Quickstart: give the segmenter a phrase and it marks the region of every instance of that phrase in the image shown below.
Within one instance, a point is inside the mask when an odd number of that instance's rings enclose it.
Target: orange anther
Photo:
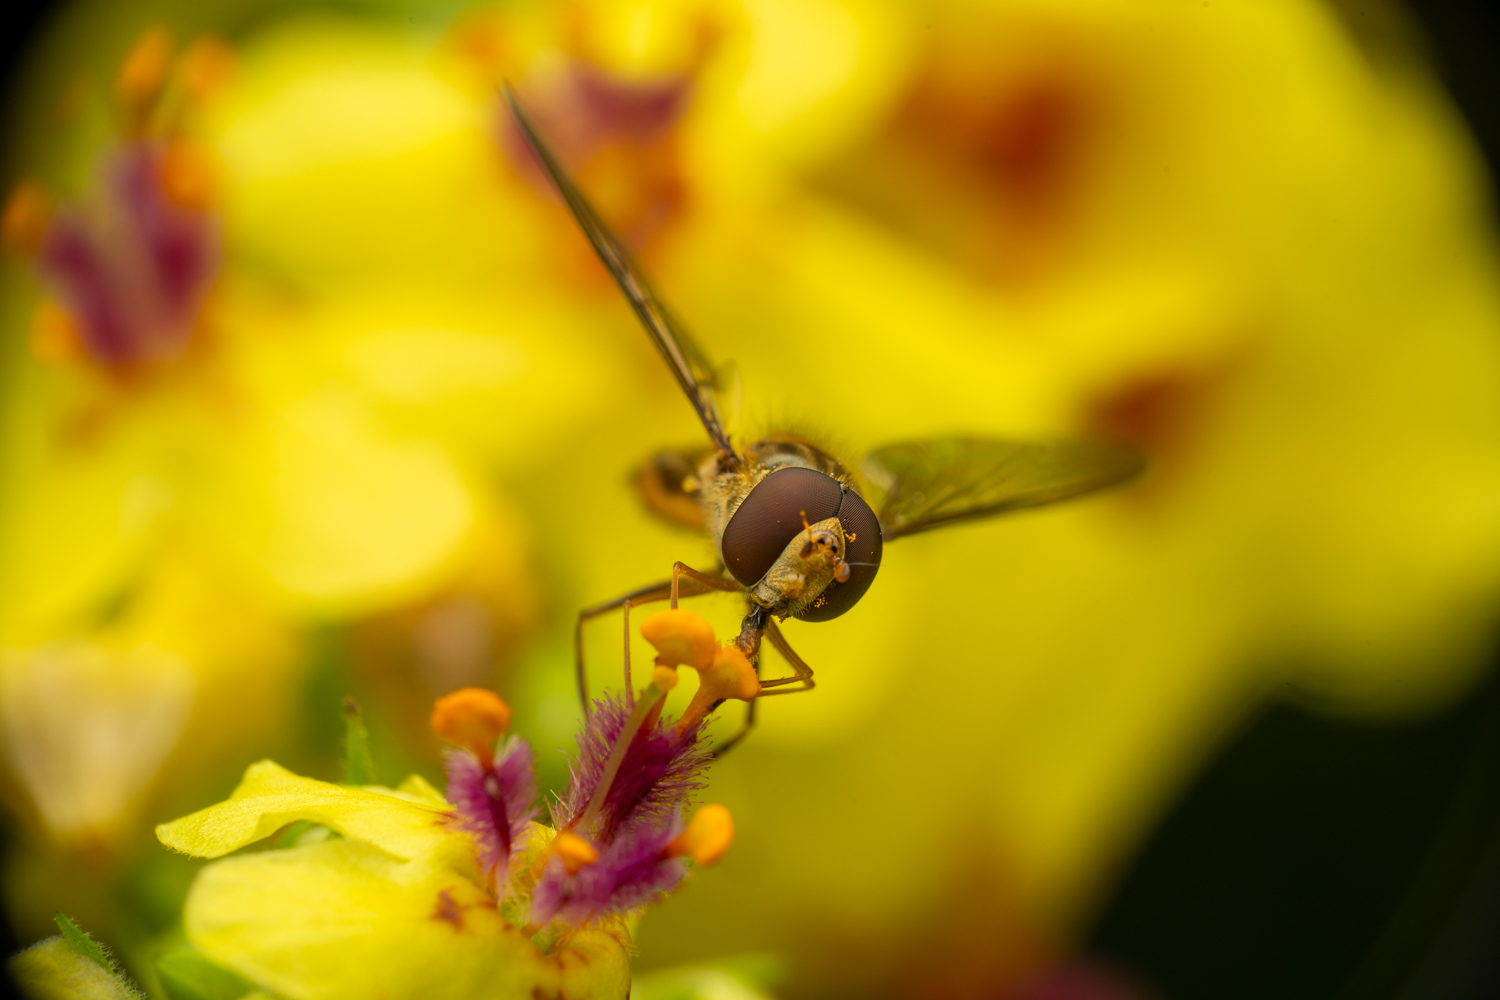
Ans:
[[[727,808],[718,804],[707,804],[699,809],[683,832],[668,845],[663,852],[666,857],[689,857],[697,864],[705,866],[713,865],[722,858],[732,844],[734,837],[734,828],[731,814]]]
[[[70,360],[78,356],[82,347],[79,333],[71,317],[57,305],[49,301],[43,301],[36,309],[31,330],[31,350],[40,361],[56,363]]]
[[[51,219],[52,207],[45,190],[38,181],[30,179],[19,182],[7,198],[0,227],[5,247],[11,251],[29,255],[35,252],[39,246]]]
[[[156,27],[143,34],[129,52],[122,64],[116,80],[116,96],[129,113],[142,116],[158,95],[166,79],[172,51],[171,36],[164,27]]]
[[[717,652],[712,667],[706,671],[701,671],[703,684],[711,688],[716,698],[729,698],[750,701],[760,693],[760,683],[754,669],[744,652],[733,644],[721,647]]]
[[[597,850],[583,838],[566,831],[558,834],[551,843],[569,875],[576,874],[580,869],[597,861],[599,856]]]
[[[508,730],[511,719],[511,709],[499,696],[485,689],[470,687],[457,690],[436,700],[430,719],[430,725],[434,733],[444,740],[472,750],[488,768],[493,762],[494,743]]]
[[[195,211],[205,211],[212,206],[214,184],[213,169],[210,159],[202,149],[184,142],[174,142],[168,147],[159,164],[159,177],[163,191],[169,200],[184,208]]]
[[[752,700],[760,694],[761,686],[755,670],[745,653],[735,645],[731,644],[718,648],[711,666],[699,669],[700,684],[689,705],[677,722],[678,733],[685,733],[699,726],[716,703],[725,699]]]
[[[712,664],[718,645],[711,626],[700,616],[682,609],[669,609],[651,615],[641,624],[641,635],[658,650],[657,663],[667,667],[688,666],[703,669]]]

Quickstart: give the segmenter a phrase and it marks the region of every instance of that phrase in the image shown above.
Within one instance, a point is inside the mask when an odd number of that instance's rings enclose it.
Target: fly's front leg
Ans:
[[[588,621],[617,609],[631,601],[652,599],[659,600],[671,595],[672,581],[663,582],[634,590],[611,600],[580,611],[575,627],[575,662],[577,687],[586,718],[592,710],[588,692],[588,683],[584,652],[584,626]],[[626,658],[627,677],[626,698],[632,697],[629,688],[629,646],[627,625]]]
[[[794,671],[794,676],[778,678],[762,682],[761,697],[794,693],[799,693],[810,690],[815,686],[812,670],[790,646],[785,639],[775,621],[768,618],[766,634],[771,644],[787,661]]]
[[[629,612],[631,608],[669,598],[675,608],[678,597],[692,597],[715,591],[737,591],[742,589],[734,582],[694,570],[680,562],[676,562],[670,580],[637,589],[581,611],[575,626],[575,664],[577,685],[585,716],[591,712],[584,649],[584,625],[590,620],[618,609],[623,609],[624,637],[623,647],[625,696],[628,702],[633,700],[630,654],[630,638]],[[688,577],[681,583],[679,577]]]
[[[757,705],[762,696],[797,693],[813,689],[815,685],[812,670],[790,646],[771,615],[763,608],[754,605],[742,624],[742,631],[737,643],[751,660],[758,677],[760,672],[759,653],[761,636],[768,638],[771,644],[787,661],[794,671],[793,676],[762,681],[760,694],[748,704],[743,724],[735,734],[714,748],[711,755],[717,760],[747,736],[755,723]]]
[[[711,757],[716,760],[720,759],[732,748],[748,736],[755,723],[756,709],[759,699],[755,698],[748,703],[742,726],[734,735],[716,746],[711,751]]]
[[[679,597],[680,578],[684,576],[705,588],[700,593],[711,591],[737,592],[743,589],[738,583],[720,576],[708,574],[694,569],[681,561],[676,561],[673,567],[670,590],[670,607],[676,609]],[[685,596],[694,596],[692,593]]]

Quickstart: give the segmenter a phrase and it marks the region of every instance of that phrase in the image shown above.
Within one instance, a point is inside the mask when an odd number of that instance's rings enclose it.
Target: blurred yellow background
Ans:
[[[43,936],[61,907],[138,964],[166,937],[192,865],[161,855],[150,826],[220,798],[247,763],[265,756],[332,778],[342,694],[364,702],[388,776],[438,770],[425,719],[433,697],[464,684],[490,684],[510,701],[554,788],[580,714],[571,681],[577,609],[717,557],[710,543],[653,521],[631,490],[631,473],[657,449],[700,441],[691,410],[572,221],[515,145],[496,88],[507,79],[712,358],[736,363],[743,395],[734,432],[799,431],[853,463],[874,445],[940,434],[1122,437],[1150,455],[1147,478],[1108,497],[898,542],[869,596],[839,621],[785,630],[819,678],[815,693],[765,703],[752,738],[713,769],[711,794],[737,816],[736,850],[639,927],[639,969],[766,951],[786,961],[785,995],[998,996],[1069,952],[1154,823],[1232,729],[1273,693],[1344,717],[1414,719],[1467,692],[1485,662],[1500,596],[1500,290],[1484,164],[1393,10],[1388,32],[1355,32],[1332,5],[1285,0],[1185,4],[1123,0],[659,0],[496,4],[79,3],[60,6],[12,89],[0,367],[0,749],[10,826],[3,905],[22,944]],[[619,620],[587,630],[593,685],[618,685]],[[726,636],[742,608],[715,597],[700,602]],[[151,163],[149,191],[120,179],[132,157]]]

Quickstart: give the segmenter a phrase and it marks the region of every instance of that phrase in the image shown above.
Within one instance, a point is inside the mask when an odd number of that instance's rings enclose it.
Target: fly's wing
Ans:
[[[864,471],[869,481],[884,493],[877,512],[885,541],[954,522],[1058,502],[1122,483],[1141,472],[1145,463],[1138,451],[1100,442],[1033,443],[956,437],[888,445],[877,449],[864,460]]]
[[[713,399],[714,374],[712,366],[655,294],[628,250],[603,222],[569,177],[523,112],[512,89],[507,85],[503,89],[504,97],[526,143],[585,233],[599,257],[614,278],[669,366],[714,444],[729,455],[736,455]]]

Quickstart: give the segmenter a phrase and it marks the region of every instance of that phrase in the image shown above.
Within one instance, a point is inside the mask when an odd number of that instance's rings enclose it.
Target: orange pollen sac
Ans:
[[[147,31],[136,43],[122,63],[116,82],[116,94],[122,105],[132,113],[143,114],[155,99],[164,85],[170,65],[172,50],[171,36],[165,28],[159,27]]]
[[[719,701],[727,699],[750,701],[759,695],[761,687],[758,677],[746,654],[735,645],[731,644],[718,648],[711,667],[699,669],[700,684],[688,706],[678,721],[676,727],[679,734],[685,734],[699,726]]]
[[[557,835],[551,844],[561,860],[567,873],[571,875],[576,874],[580,869],[597,861],[599,856],[597,850],[583,838],[569,832],[562,832]]]
[[[430,725],[434,733],[446,741],[470,749],[488,766],[492,763],[495,742],[508,730],[511,719],[511,709],[499,696],[485,689],[470,687],[457,690],[436,700],[430,719]]]
[[[214,192],[214,170],[212,162],[203,150],[189,143],[173,142],[165,151],[158,169],[163,192],[175,204],[191,211],[205,211],[212,207]]]
[[[715,700],[722,698],[746,701],[754,699],[760,692],[760,683],[754,668],[743,651],[732,644],[718,648],[713,663],[709,669],[700,671],[701,689],[707,689]]]
[[[31,333],[31,348],[34,355],[41,361],[52,363],[65,362],[77,357],[83,349],[77,328],[66,312],[50,301],[43,301],[37,308],[33,321]]]
[[[52,215],[51,202],[41,184],[34,180],[26,180],[18,184],[11,192],[6,201],[0,228],[5,246],[8,250],[28,256],[34,253],[40,245]]]
[[[713,663],[718,647],[711,625],[700,616],[682,609],[669,609],[649,616],[641,626],[641,634],[658,652],[656,662],[665,667],[688,666],[702,670]]]
[[[686,829],[664,849],[664,857],[689,857],[698,865],[709,866],[718,862],[731,847],[734,837],[734,828],[731,814],[727,808],[718,804],[707,804],[700,808],[689,823]]]

